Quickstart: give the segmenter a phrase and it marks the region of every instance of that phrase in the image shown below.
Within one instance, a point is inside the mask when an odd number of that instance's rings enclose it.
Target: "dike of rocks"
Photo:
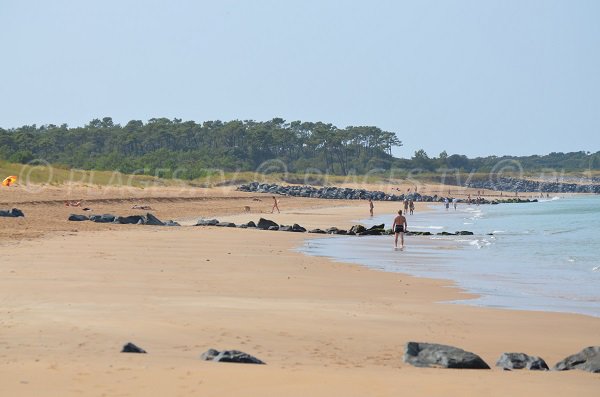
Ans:
[[[72,214],[68,217],[68,221],[78,222],[85,221],[91,221],[97,223],[127,224],[147,225],[156,226],[180,226],[180,224],[171,220],[164,222],[159,219],[151,213],[147,213],[146,215],[116,216],[111,214],[93,215],[88,216],[77,214]]]
[[[484,180],[477,180],[467,183],[467,187],[477,189],[483,189],[503,191],[558,193],[591,193],[600,194],[600,184],[596,183],[588,184],[583,184],[543,181],[536,181],[524,179],[508,177],[501,177],[497,178],[492,178]],[[591,182],[598,182],[592,179]]]
[[[247,229],[254,229],[272,231],[293,232],[319,234],[346,235],[366,236],[379,235],[390,235],[394,234],[392,229],[386,229],[384,224],[374,225],[368,228],[362,225],[353,225],[349,230],[339,228],[334,226],[323,228],[307,229],[296,223],[292,225],[280,225],[273,221],[265,218],[260,218],[258,222],[250,221],[246,223],[237,224],[230,222],[223,222],[216,219],[200,219],[194,226],[232,227]],[[452,233],[447,231],[436,233],[436,235],[451,236],[457,236],[474,235],[473,232],[464,230]],[[404,233],[408,236],[429,236],[433,235],[431,232],[413,231]]]
[[[451,201],[455,198],[435,195],[424,195],[415,192],[407,194],[388,194],[381,191],[371,191],[363,189],[332,187],[297,186],[298,185],[288,186],[255,182],[240,185],[237,189],[238,191],[297,197],[328,199],[361,200],[371,199],[375,201],[397,201],[412,200],[416,202],[442,202],[446,199]],[[530,200],[526,199],[514,198],[499,200],[489,200],[482,198],[479,203],[484,204],[517,203],[522,203],[537,202],[537,199]],[[458,202],[466,202],[462,199],[457,199]]]

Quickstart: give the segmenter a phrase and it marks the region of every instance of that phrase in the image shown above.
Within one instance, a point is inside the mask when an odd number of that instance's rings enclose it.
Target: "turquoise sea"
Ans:
[[[353,236],[343,237],[331,236],[307,241],[300,251],[311,255],[324,256],[340,261],[354,263],[389,272],[400,272],[422,277],[449,279],[465,290],[478,294],[479,298],[466,300],[459,303],[491,307],[577,313],[600,317],[600,196],[565,198],[556,197],[535,203],[489,205],[481,206],[459,204],[456,211],[452,208],[448,211],[440,204],[431,204],[431,211],[416,213],[408,218],[408,230],[433,232],[467,230],[475,232],[474,236],[406,236],[406,250],[393,251],[393,238],[388,236],[357,237]],[[395,215],[388,214],[360,221],[366,225],[385,223],[388,229]]]

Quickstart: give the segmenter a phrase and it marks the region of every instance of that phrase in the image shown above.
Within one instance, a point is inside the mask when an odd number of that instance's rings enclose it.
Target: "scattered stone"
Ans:
[[[23,212],[19,209],[15,208],[10,209],[12,210],[0,210],[0,217],[23,217],[25,216]]]
[[[295,232],[306,232],[306,229],[303,227],[297,224],[293,224],[292,227],[292,231]]]
[[[530,356],[524,353],[503,353],[500,357],[496,363],[496,366],[502,368],[506,370],[521,369],[538,370],[548,370],[549,368],[545,361],[541,358],[536,356]]]
[[[195,226],[214,226],[218,224],[220,222],[216,219],[209,219],[211,220],[199,219]]]
[[[157,218],[157,217],[150,213],[147,213],[146,216],[146,225],[160,226],[164,226],[166,224]]]
[[[321,234],[325,234],[327,233],[323,230],[318,228],[310,230],[307,232],[309,233]]]
[[[130,342],[123,346],[123,347],[121,351],[123,353],[139,353],[146,354],[147,352],[143,349]]]
[[[178,226],[182,226],[179,223],[172,220],[169,220],[163,224],[166,226],[174,227]]]
[[[223,227],[236,227],[235,223],[229,222],[219,222],[214,226]]]
[[[458,231],[454,234],[459,235],[474,235],[474,233],[470,231]]]
[[[292,226],[288,226],[283,225],[279,226],[278,230],[281,231],[292,232],[293,230]]]
[[[225,362],[235,363],[254,364],[266,364],[263,361],[253,356],[243,352],[235,350],[226,350],[220,352],[214,349],[210,349],[201,355],[201,359],[206,361]]]
[[[110,223],[114,222],[115,218],[115,216],[110,214],[105,214],[101,215],[91,215],[90,218],[91,221],[99,223]]]
[[[278,224],[270,220],[262,218],[260,218],[258,224],[255,226],[259,229],[263,229],[264,230],[268,229],[273,226],[279,226]]]
[[[245,225],[249,228],[256,228],[256,224],[252,221],[250,221]]]
[[[266,229],[272,231],[277,231],[279,230],[279,226],[270,226]]]
[[[121,217],[119,216],[115,217],[113,222],[115,223],[122,224],[144,224],[146,220],[144,216],[138,215],[133,215],[131,216]]]
[[[88,221],[89,219],[90,218],[84,215],[72,214],[68,217],[69,222],[70,221]]]
[[[367,230],[366,229],[364,226],[360,225],[355,225],[351,227],[350,232],[353,234],[359,234]]]
[[[600,373],[600,346],[592,346],[586,348],[579,352],[573,355],[571,355],[560,361],[552,369],[560,371],[577,369],[594,373]]]
[[[491,369],[478,355],[455,347],[437,344],[412,342],[408,342],[405,348],[405,352],[403,358],[405,362],[417,367],[434,367],[449,368],[472,369]]]

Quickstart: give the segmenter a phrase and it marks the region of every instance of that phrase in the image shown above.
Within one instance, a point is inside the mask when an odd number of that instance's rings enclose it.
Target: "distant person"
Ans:
[[[447,197],[445,198],[444,199],[444,204],[447,211],[449,208],[449,201]]]
[[[278,206],[278,201],[276,197],[274,196],[272,196],[273,200],[273,205],[271,213],[274,213],[275,208],[280,214],[280,210]]]
[[[414,201],[410,199],[409,204],[410,215],[413,215],[415,207]]]
[[[407,213],[408,211],[409,204],[409,200],[407,199],[405,199],[403,205],[404,203],[404,213]]]
[[[374,213],[374,204],[371,197],[370,199],[369,197],[369,202],[370,216],[373,217]]]
[[[457,198],[453,198],[452,202],[453,204],[453,206],[456,212],[457,209],[458,198],[457,200]]]
[[[467,197],[468,205],[471,205],[471,196],[472,195],[468,194],[468,199]]]
[[[407,230],[407,223],[406,219],[402,214],[402,210],[399,210],[398,213],[393,222],[392,229],[395,235],[395,249],[399,248],[398,247],[398,238],[400,235],[401,241],[401,249],[404,249],[404,234]]]

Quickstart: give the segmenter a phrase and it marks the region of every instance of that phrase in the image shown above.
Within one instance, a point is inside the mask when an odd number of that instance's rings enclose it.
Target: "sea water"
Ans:
[[[446,210],[442,204],[431,204],[430,210],[407,216],[408,231],[453,232],[464,230],[475,232],[473,236],[406,236],[406,250],[396,252],[393,248],[393,236],[344,237],[335,236],[308,240],[300,250],[308,254],[329,257],[338,261],[354,263],[389,272],[400,272],[422,277],[449,279],[465,290],[477,294],[478,298],[454,302],[491,307],[576,313],[600,317],[600,196],[543,199],[536,203],[481,205],[458,204],[458,208]],[[361,221],[365,225],[384,223],[390,228],[395,215],[389,214]]]

